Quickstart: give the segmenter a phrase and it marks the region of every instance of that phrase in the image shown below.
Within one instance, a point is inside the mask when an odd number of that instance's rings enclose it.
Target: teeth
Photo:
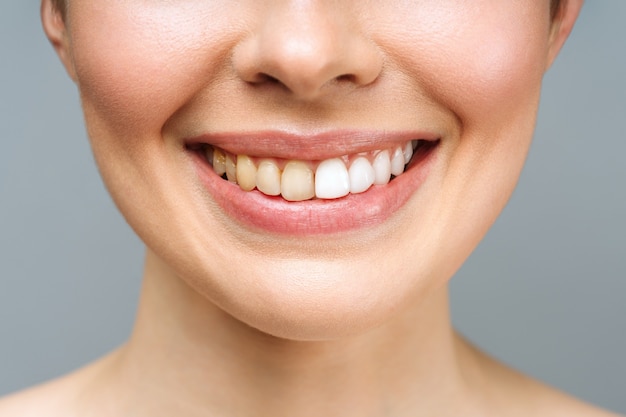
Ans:
[[[333,199],[343,197],[350,193],[355,194],[365,192],[373,185],[386,185],[392,177],[401,175],[410,161],[418,144],[417,140],[408,142],[402,147],[371,152],[364,152],[357,155],[333,158],[319,162],[315,170],[315,163],[295,160],[279,162],[270,158],[260,159],[257,164],[253,158],[246,155],[232,155],[218,148],[208,146],[205,151],[206,159],[211,163],[216,174],[238,185],[243,191],[250,191],[256,188],[265,195],[276,196],[281,195],[286,201],[302,201],[314,198],[325,199]]]
[[[334,158],[332,159],[325,160],[319,164],[315,174],[315,194],[318,198],[327,199],[332,199],[342,197],[348,194],[350,190],[350,181],[348,172],[343,161],[339,158]]]
[[[413,150],[414,150],[413,146],[413,142],[417,145],[417,141],[412,141],[411,142],[407,142],[403,152],[405,165],[408,164],[413,155]]]
[[[206,159],[213,165],[214,159],[214,148],[211,146],[209,146],[204,150]]]
[[[257,169],[252,159],[245,155],[238,155],[237,160],[236,173],[237,182],[243,191],[252,191],[256,186],[256,181]]]
[[[397,176],[403,173],[405,164],[403,152],[400,148],[396,148],[391,159],[390,165],[391,175]]]
[[[350,187],[350,193],[354,194],[363,192],[370,188],[370,186],[374,183],[375,173],[374,169],[366,157],[359,157],[353,161],[349,169]]]
[[[267,195],[276,196],[280,194],[281,190],[281,173],[276,163],[271,160],[265,159],[260,162],[256,176],[256,186],[258,190]]]
[[[315,188],[315,184],[313,171],[308,167],[306,163],[299,161],[291,161],[286,164],[282,174],[281,183],[281,194],[284,199],[290,201],[301,201],[311,199],[316,195]]]
[[[217,148],[215,148],[213,152],[213,168],[217,175],[222,176],[226,171],[226,156],[224,152]]]
[[[235,162],[231,156],[227,154],[226,159],[225,168],[228,181],[235,183],[237,182],[236,171],[236,166]]]
[[[377,154],[372,165],[375,171],[375,175],[374,184],[379,185],[384,185],[388,183],[390,179],[391,173],[391,165],[389,156],[389,152],[386,150]]]

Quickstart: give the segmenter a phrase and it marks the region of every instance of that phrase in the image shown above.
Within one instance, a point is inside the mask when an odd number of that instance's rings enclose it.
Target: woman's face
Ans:
[[[95,157],[109,191],[130,225],[170,270],[224,310],[253,327],[277,336],[299,339],[331,338],[374,327],[444,284],[475,247],[504,206],[517,180],[531,140],[543,74],[558,48],[559,36],[551,36],[550,1],[452,0],[372,1],[215,1],[71,0],[65,25],[43,13],[46,28],[78,86]],[[219,177],[226,154],[230,180]],[[410,157],[412,145],[418,145],[405,170],[403,156]],[[388,184],[390,164],[396,175]]]

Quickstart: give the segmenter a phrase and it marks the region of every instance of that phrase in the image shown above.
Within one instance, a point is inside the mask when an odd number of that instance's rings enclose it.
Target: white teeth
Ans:
[[[353,161],[349,169],[350,187],[350,193],[354,194],[363,192],[370,188],[373,183],[374,183],[375,173],[374,169],[366,157],[359,157]]]
[[[403,173],[405,164],[403,152],[400,148],[396,148],[391,159],[390,166],[391,164],[391,175],[397,176]]]
[[[277,165],[274,161],[265,159],[261,161],[258,168],[256,176],[256,187],[263,193],[267,195],[276,196],[280,194],[281,190],[281,173]]]
[[[413,142],[417,143],[417,141],[410,141],[412,142],[407,142],[403,152],[405,165],[408,164],[413,155]]]
[[[374,184],[379,185],[384,185],[388,183],[390,179],[391,173],[391,165],[389,155],[389,151],[385,150],[377,154],[372,165],[374,169],[375,173],[375,177]]]
[[[348,172],[343,161],[338,158],[333,158],[321,162],[318,167],[315,174],[315,194],[318,198],[329,199],[342,197],[348,194],[350,190],[350,181]]]

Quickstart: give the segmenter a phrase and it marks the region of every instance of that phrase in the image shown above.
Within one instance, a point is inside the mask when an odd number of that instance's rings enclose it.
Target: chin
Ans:
[[[369,262],[342,260],[278,260],[266,259],[259,262],[249,262],[220,273],[218,279],[211,273],[193,276],[180,274],[193,290],[193,298],[199,304],[212,310],[216,308],[247,326],[274,337],[297,341],[319,341],[343,338],[363,334],[393,319],[412,305],[419,305],[435,285],[440,287],[445,280],[435,280],[430,277],[420,277],[419,272],[408,270],[406,264],[392,269],[391,262],[380,261],[373,265]]]

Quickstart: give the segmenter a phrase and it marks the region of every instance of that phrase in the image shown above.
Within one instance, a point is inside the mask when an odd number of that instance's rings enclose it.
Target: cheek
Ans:
[[[452,108],[458,110],[458,115],[469,123],[487,118],[494,121],[510,118],[512,111],[533,107],[538,97],[545,64],[546,51],[542,50],[547,42],[536,39],[536,31],[529,32],[510,26],[512,30],[477,30],[466,37],[447,53],[456,56],[446,69],[444,62],[436,62],[442,74],[448,74],[449,82],[441,86],[443,96],[447,98]]]
[[[225,6],[222,14],[216,12],[220,1],[208,2],[121,1],[105,2],[78,0],[72,4],[69,17],[70,45],[87,126],[94,156],[104,181],[118,207],[140,236],[153,242],[160,241],[150,237],[151,230],[162,230],[153,224],[167,217],[162,213],[178,213],[182,218],[193,217],[182,213],[194,205],[181,203],[187,195],[176,200],[161,198],[177,190],[183,189],[180,172],[173,173],[168,167],[174,166],[172,146],[180,146],[179,142],[166,140],[163,134],[164,124],[222,69],[224,55],[234,40],[223,35],[238,32],[232,25],[226,30],[227,21],[232,17]],[[213,15],[221,16],[219,21]]]
[[[472,3],[451,0],[418,8],[413,12],[407,10],[402,21],[388,22],[388,38],[382,38],[381,42],[393,53],[393,59],[410,78],[417,81],[420,90],[444,105],[456,114],[465,128],[475,121],[485,121],[487,114],[491,120],[507,119],[514,108],[526,108],[537,100],[542,76],[546,65],[547,41],[549,36],[548,9],[529,2],[505,2],[487,1]]]
[[[403,50],[394,50],[399,67],[414,83],[415,88],[442,105],[457,118],[459,143],[450,160],[449,171],[457,173],[447,180],[456,192],[450,194],[451,199],[467,198],[470,193],[485,195],[485,199],[494,199],[494,207],[501,207],[514,187],[531,141],[542,80],[548,54],[549,24],[548,3],[543,8],[529,2],[506,2],[488,1],[472,3],[450,0],[420,11],[420,16],[413,16],[420,24],[410,26],[407,20],[402,27],[413,28],[396,32],[396,45],[403,45]]]
[[[432,84],[438,88],[437,92],[459,119],[461,128],[460,141],[456,154],[450,161],[450,169],[461,174],[449,180],[453,193],[447,203],[451,210],[459,210],[454,205],[459,201],[468,201],[464,214],[470,222],[482,225],[481,230],[486,231],[508,200],[518,180],[532,139],[542,80],[546,64],[549,34],[548,13],[523,2],[516,2],[517,6],[510,6],[480,16],[472,16],[468,20],[447,22],[447,36],[456,37],[457,42],[437,45],[443,54],[432,56],[432,63],[437,69],[430,74],[441,74],[439,80],[433,75]],[[468,227],[461,223],[457,228]]]
[[[406,20],[395,22],[395,30],[390,30],[379,40],[392,54],[393,64],[412,82],[411,86],[422,95],[441,105],[457,119],[457,125],[449,130],[450,141],[455,143],[450,149],[446,175],[439,187],[443,192],[439,193],[436,214],[447,220],[440,231],[447,253],[439,261],[444,269],[448,263],[452,271],[473,249],[495,219],[512,193],[525,159],[531,141],[542,79],[548,53],[549,25],[547,1],[544,9],[531,2],[508,2],[486,1],[466,2],[447,0],[440,2],[427,2],[423,9],[413,13],[407,10]],[[460,254],[456,263],[451,261],[449,253]],[[455,235],[454,241],[445,237]]]
[[[118,136],[134,137],[138,134],[157,133],[170,116],[189,100],[190,96],[222,69],[217,64],[235,41],[232,34],[237,32],[228,18],[229,14],[223,6],[218,14],[219,2],[190,2],[176,6],[160,2],[150,5],[146,2],[77,2],[70,16],[71,25],[72,53],[83,102],[90,111],[87,117],[96,117]]]

